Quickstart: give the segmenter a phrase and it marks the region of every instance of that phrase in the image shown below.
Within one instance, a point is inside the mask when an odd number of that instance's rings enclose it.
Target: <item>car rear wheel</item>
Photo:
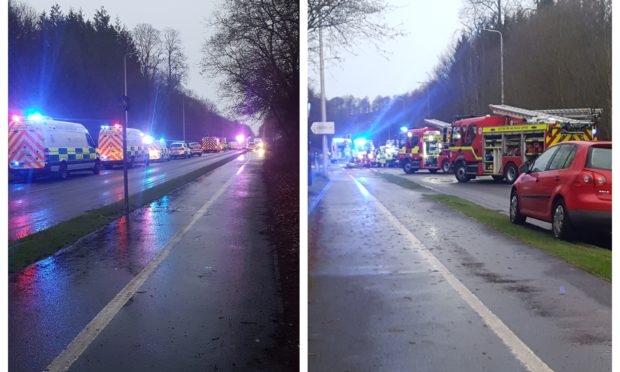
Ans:
[[[566,240],[571,238],[572,234],[572,228],[568,212],[564,203],[563,200],[558,200],[554,205],[552,212],[552,228],[553,236],[558,239]]]
[[[458,182],[462,183],[467,182],[471,179],[467,174],[466,166],[463,162],[459,163],[455,169],[455,178],[456,176]]]
[[[518,200],[518,196],[516,192],[512,192],[514,193],[511,195],[510,204],[510,208],[509,212],[510,216],[510,220],[513,224],[522,225],[525,223],[526,217],[521,214]]]

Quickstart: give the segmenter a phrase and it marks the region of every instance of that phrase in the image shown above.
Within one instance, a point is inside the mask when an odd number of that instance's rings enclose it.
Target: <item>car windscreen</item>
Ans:
[[[587,167],[590,168],[606,170],[611,170],[611,163],[612,161],[611,156],[612,152],[611,148],[601,147],[592,147],[589,152],[588,157],[587,163]]]

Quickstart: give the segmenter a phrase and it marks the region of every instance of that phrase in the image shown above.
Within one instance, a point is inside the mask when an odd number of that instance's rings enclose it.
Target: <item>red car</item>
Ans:
[[[512,223],[523,224],[528,217],[552,223],[552,231],[555,238],[568,239],[575,228],[586,226],[603,228],[611,232],[612,188],[611,164],[612,160],[612,142],[567,141],[549,148],[529,166],[524,166],[521,174],[512,187],[510,201],[510,219]]]

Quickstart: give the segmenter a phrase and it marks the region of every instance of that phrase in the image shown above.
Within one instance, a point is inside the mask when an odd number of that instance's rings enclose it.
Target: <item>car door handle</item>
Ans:
[[[559,181],[560,179],[560,177],[558,176],[556,176],[554,177],[555,181]]]

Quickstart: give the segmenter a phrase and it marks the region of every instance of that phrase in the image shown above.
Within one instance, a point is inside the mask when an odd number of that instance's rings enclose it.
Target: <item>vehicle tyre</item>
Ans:
[[[558,239],[567,240],[572,237],[572,227],[569,215],[563,200],[559,198],[554,204],[552,210],[552,231],[554,238]]]
[[[442,164],[442,168],[441,168],[443,173],[447,174],[449,172],[450,168],[450,164],[448,160],[446,160],[448,159],[444,160]]]
[[[134,163],[134,157],[131,157],[131,159],[129,163],[127,164],[127,168],[131,169],[132,167],[133,169]]]
[[[104,169],[109,170],[113,168],[112,164],[108,163],[104,163],[103,165]]]
[[[467,174],[467,170],[466,165],[464,162],[460,162],[456,167],[454,173],[456,178],[458,182],[463,183],[467,182],[471,179]]]
[[[410,161],[408,161],[403,165],[403,169],[406,174],[410,174],[414,173],[413,167]]]
[[[147,167],[150,165],[150,156],[147,156],[144,164],[146,168]]]
[[[499,182],[501,182],[502,181],[504,177],[499,175],[493,175],[492,177],[494,181]]]
[[[100,174],[101,166],[101,164],[99,160],[96,160],[92,170],[94,172],[92,173],[96,175]]]
[[[439,169],[429,169],[429,172],[432,174],[436,174],[438,170]]]
[[[197,155],[200,157],[202,157],[203,152],[202,154],[202,152]]]
[[[518,195],[515,191],[511,195],[509,213],[511,223],[519,225],[523,225],[525,223],[526,217],[521,214],[518,199]]]
[[[68,172],[66,163],[62,162],[57,173],[57,178],[61,180],[66,180],[68,177]]]
[[[519,175],[518,169],[517,168],[515,164],[511,163],[509,163],[506,167],[504,174],[504,178],[505,178],[507,182],[511,184],[515,182]]]

